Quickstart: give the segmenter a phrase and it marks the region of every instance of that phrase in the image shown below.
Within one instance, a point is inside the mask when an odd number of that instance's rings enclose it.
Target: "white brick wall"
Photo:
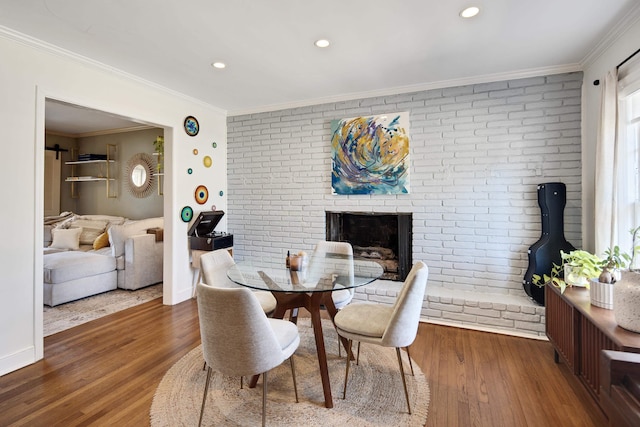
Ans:
[[[478,295],[477,301],[487,294],[523,298],[522,279],[528,265],[527,248],[541,237],[540,212],[537,202],[537,183],[559,181],[567,184],[567,205],[565,209],[565,235],[574,246],[581,247],[581,193],[581,73],[569,73],[341,102],[228,118],[228,228],[234,235],[234,254],[235,258],[268,254],[284,259],[287,250],[311,250],[315,242],[325,238],[325,210],[413,212],[413,258],[426,262],[430,270],[428,287],[443,292],[465,292]],[[411,191],[410,195],[331,196],[330,122],[335,119],[401,111],[410,111]],[[500,326],[506,323],[520,326],[533,318],[519,319],[506,307],[502,310],[464,305],[462,311],[436,309],[428,306],[426,314],[442,311],[441,317],[457,321]],[[539,317],[533,303],[523,303],[537,313],[524,313]],[[492,317],[493,309],[501,313],[500,317]],[[488,311],[483,317],[478,314],[477,309]]]

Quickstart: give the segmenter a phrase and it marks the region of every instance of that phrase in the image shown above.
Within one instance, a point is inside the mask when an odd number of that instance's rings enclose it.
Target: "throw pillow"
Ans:
[[[70,224],[69,228],[81,228],[82,230],[79,241],[83,245],[93,245],[96,238],[104,232],[107,226],[107,221],[96,220],[92,220],[76,219]]]
[[[79,248],[79,238],[83,228],[77,228],[65,229],[55,228],[51,230],[53,240],[51,246],[49,247],[61,249],[78,250]]]
[[[96,250],[106,247],[110,245],[108,232],[104,232],[97,237],[93,243],[93,249]]]

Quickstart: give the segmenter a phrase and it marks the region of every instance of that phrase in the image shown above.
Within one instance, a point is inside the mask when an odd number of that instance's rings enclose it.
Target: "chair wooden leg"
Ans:
[[[294,390],[296,401],[297,404],[299,402],[297,389],[297,385],[295,371],[295,367],[293,358],[293,354],[290,358],[290,362],[291,366],[293,380]]]
[[[348,340],[347,357],[346,368],[344,384],[343,395],[343,399],[346,399],[346,393],[348,378],[350,362],[350,360],[352,356],[352,340]]]
[[[199,427],[202,425],[202,422],[205,405],[207,395],[209,386],[212,373],[212,370],[210,366],[207,371],[207,375],[206,380],[202,403],[200,416],[199,421]]]
[[[266,411],[267,389],[267,372],[263,372],[263,392],[262,413],[262,427],[265,427],[266,423]]]
[[[290,314],[289,319],[292,323],[297,324],[298,314],[298,308],[293,308],[290,310]]]
[[[411,370],[412,377],[413,376],[415,376],[414,371],[412,364],[411,355],[410,357],[409,346],[405,347]]]
[[[398,361],[401,375],[407,404],[409,414],[411,414],[411,410],[409,400],[408,391],[402,362],[400,349],[401,348],[397,347],[396,348],[397,357]]]
[[[358,343],[357,350],[356,365],[359,365],[360,346],[361,342],[359,340]]]

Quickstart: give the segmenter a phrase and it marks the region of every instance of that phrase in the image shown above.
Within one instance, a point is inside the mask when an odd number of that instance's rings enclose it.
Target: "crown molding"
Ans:
[[[471,77],[395,87],[371,91],[357,92],[327,97],[276,104],[262,106],[250,109],[230,110],[228,116],[237,116],[268,112],[323,104],[341,102],[382,96],[386,96],[437,89],[495,82],[502,81],[581,71],[584,70],[580,64],[568,64],[556,66],[529,69],[510,72],[490,74]]]
[[[640,18],[640,3],[638,3],[629,10],[617,24],[614,24],[607,34],[602,39],[580,62],[583,69],[587,69],[605,52],[637,22]]]
[[[16,31],[1,25],[0,26],[0,37],[19,43],[26,46],[66,59],[70,59],[102,70],[107,72],[163,92],[170,95],[215,111],[226,116],[227,111],[223,109],[169,88],[103,63],[84,56],[52,44]]]
[[[136,126],[124,128],[111,129],[96,131],[80,133],[73,133],[45,130],[45,134],[72,138],[79,138],[99,136],[115,134],[133,132],[151,129],[158,129],[157,127],[145,125],[139,125],[141,126]]]

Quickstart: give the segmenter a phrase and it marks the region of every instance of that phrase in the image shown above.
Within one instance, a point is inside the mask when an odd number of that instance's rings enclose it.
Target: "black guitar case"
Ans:
[[[576,248],[564,238],[564,208],[566,204],[566,187],[564,183],[553,182],[538,185],[538,203],[541,209],[542,233],[540,239],[529,248],[528,253],[529,264],[523,280],[523,286],[526,293],[540,305],[544,305],[544,287],[540,287],[532,282],[534,273],[541,277],[545,274],[550,275],[554,263],[561,266],[562,262],[560,251],[569,252]]]

